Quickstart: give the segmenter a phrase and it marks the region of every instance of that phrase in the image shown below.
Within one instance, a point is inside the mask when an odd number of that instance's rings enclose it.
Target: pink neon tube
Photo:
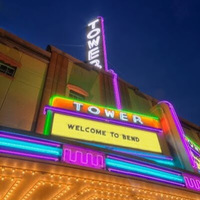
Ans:
[[[186,151],[186,153],[190,162],[192,167],[195,169],[197,168],[196,164],[193,157],[192,156],[189,148],[184,137],[184,132],[179,120],[177,115],[173,106],[170,102],[166,101],[162,101],[157,104],[161,104],[163,103],[167,105],[171,113],[172,117],[174,121],[179,134],[183,145]]]

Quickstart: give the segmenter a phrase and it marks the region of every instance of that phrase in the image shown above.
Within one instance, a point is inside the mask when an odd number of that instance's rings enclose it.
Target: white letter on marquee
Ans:
[[[97,107],[91,106],[89,107],[88,108],[88,112],[93,114],[96,115],[100,114],[100,111]]]
[[[109,117],[114,118],[114,111],[106,110],[105,108],[105,113],[106,117]]]
[[[75,102],[72,104],[75,105],[76,111],[80,111],[82,106],[83,106],[83,104]]]
[[[120,112],[120,119],[124,121],[128,121],[128,119],[126,113],[124,113]]]
[[[133,116],[133,121],[134,123],[138,123],[143,124],[143,123],[140,117],[138,116]]]

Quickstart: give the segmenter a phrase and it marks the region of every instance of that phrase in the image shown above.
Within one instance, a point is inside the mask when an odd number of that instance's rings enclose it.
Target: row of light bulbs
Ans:
[[[27,200],[35,191],[36,190],[41,186],[47,185],[51,184],[49,185],[54,186],[56,185],[60,187],[62,186],[66,186],[65,188],[65,190],[64,188],[61,192],[60,191],[58,195],[55,195],[60,197],[62,196],[70,190],[70,186],[67,186],[65,184],[60,184],[56,182],[52,182],[41,180],[35,184],[24,196],[22,199],[23,200]],[[55,199],[57,199],[56,196]]]
[[[146,190],[138,188],[134,188],[130,186],[126,186],[118,184],[114,184],[109,182],[102,181],[98,181],[91,179],[86,178],[82,178],[75,176],[60,175],[60,174],[51,173],[49,176],[50,178],[55,180],[55,178],[59,179],[63,181],[63,179],[70,181],[72,180],[76,182],[80,182],[79,181],[86,183],[89,183],[93,185],[97,185],[101,186],[103,183],[103,187],[104,186],[118,190],[120,189],[124,191],[125,190],[141,192],[145,194],[148,194],[163,197],[170,199],[179,200],[190,200],[190,199],[182,197],[175,195],[164,194],[160,192],[150,191],[152,190]],[[3,167],[2,166],[1,171],[5,173],[5,170],[10,170],[13,172],[11,173],[16,173],[18,171],[22,174],[24,175],[26,173],[30,173],[33,175],[40,174],[43,172],[41,171],[36,171],[24,169],[16,168],[14,169],[10,167]],[[61,183],[56,182],[56,184],[53,182],[45,181],[41,181],[40,185],[41,184],[50,184],[51,186],[56,185],[62,186],[61,185]],[[6,177],[7,178],[11,179],[12,181],[17,177],[3,176],[2,175],[1,180],[4,181]],[[54,199],[58,199],[56,196]],[[116,195],[117,195],[117,193],[113,193]],[[63,194],[66,192],[65,190]]]
[[[16,180],[15,181],[12,185],[9,190],[2,199],[6,200],[10,198],[10,197],[16,189],[21,181],[21,180],[18,179]],[[13,178],[12,178],[13,180],[15,179]]]

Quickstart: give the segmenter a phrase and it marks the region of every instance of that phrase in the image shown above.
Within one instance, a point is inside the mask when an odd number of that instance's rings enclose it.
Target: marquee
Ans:
[[[162,153],[158,135],[163,131],[157,127],[160,127],[159,121],[156,116],[150,116],[118,110],[113,108],[109,108],[89,103],[79,101],[68,98],[60,97],[56,96],[51,98],[50,105],[45,107],[45,112],[47,112],[47,120],[44,135],[54,135],[64,137],[81,141],[87,141],[97,143],[105,144],[122,147],[135,149],[147,151],[151,152]]]

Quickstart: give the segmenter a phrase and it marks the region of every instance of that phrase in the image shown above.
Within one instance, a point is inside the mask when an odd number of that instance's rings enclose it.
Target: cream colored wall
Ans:
[[[87,70],[71,62],[69,62],[68,68],[68,72],[66,85],[69,84],[71,84],[79,87],[87,92],[88,92],[89,96],[87,97],[86,97],[85,101],[97,104],[100,104],[100,91],[99,74],[96,72],[91,70]],[[69,96],[69,90],[66,86],[66,96]]]
[[[44,82],[44,78],[46,73],[47,68],[47,64],[15,49],[10,48],[0,43],[0,52],[21,63],[21,67],[17,68],[17,70],[13,79],[5,76],[0,73],[0,125],[3,126],[15,128],[25,130],[31,130],[32,124],[34,120],[36,109],[39,104],[40,99]]]
[[[152,108],[151,102],[146,99],[141,97],[135,93],[132,89],[128,89],[129,94],[131,102],[131,107],[132,107],[131,111],[145,114],[151,114],[151,113],[150,109]]]

